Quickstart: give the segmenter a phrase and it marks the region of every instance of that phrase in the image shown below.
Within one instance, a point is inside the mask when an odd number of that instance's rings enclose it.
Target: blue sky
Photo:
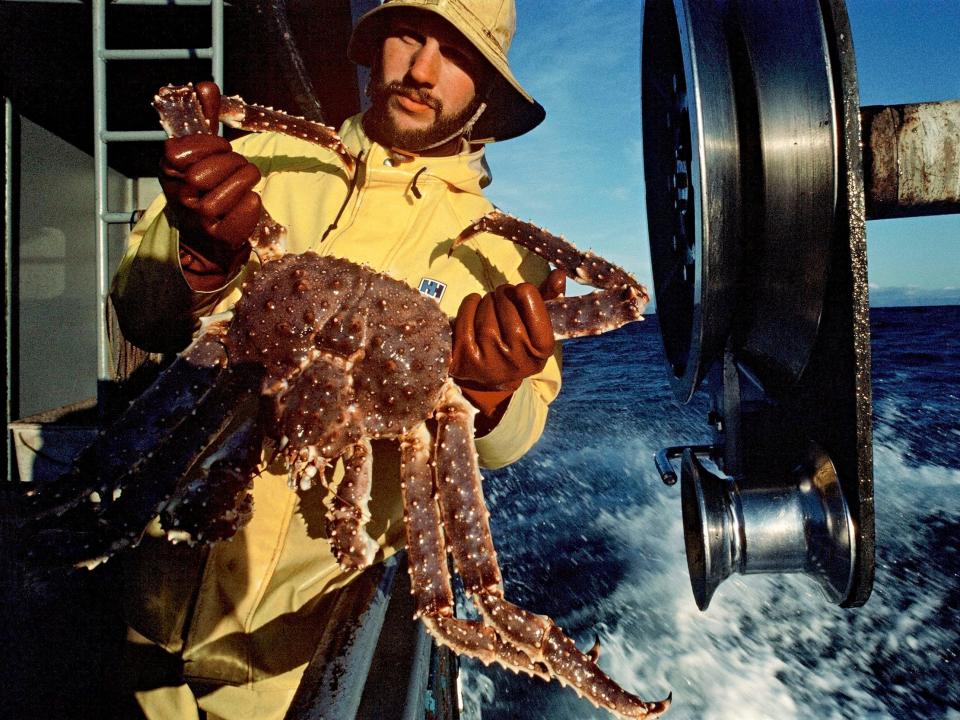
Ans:
[[[552,230],[623,265],[646,284],[652,284],[647,246],[639,101],[639,48],[643,0],[554,0],[548,4],[526,0],[518,0],[518,34],[509,57],[517,77],[547,110],[547,120],[528,136],[489,147],[489,156],[495,180],[488,193],[500,208]],[[960,99],[960,0],[847,0],[858,69],[862,105],[887,104]],[[920,304],[939,301],[960,302],[960,215],[868,222],[868,259],[872,298],[882,304],[897,304],[913,297]]]

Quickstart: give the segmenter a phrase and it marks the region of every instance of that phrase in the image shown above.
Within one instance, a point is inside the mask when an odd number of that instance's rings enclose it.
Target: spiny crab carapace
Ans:
[[[622,718],[657,717],[671,701],[646,702],[622,689],[598,668],[596,650],[583,654],[550,618],[529,612],[505,600],[473,440],[474,410],[447,374],[451,348],[451,323],[436,303],[405,284],[343,259],[283,252],[284,229],[265,214],[250,240],[261,262],[229,317],[209,319],[195,340],[127,412],[75,461],[70,477],[30,493],[33,557],[39,562],[92,566],[140,539],[147,524],[158,516],[170,540],[211,542],[232,536],[252,512],[248,490],[259,465],[264,441],[288,464],[291,484],[305,489],[325,479],[324,468],[343,457],[346,475],[329,496],[328,536],[337,560],[345,568],[363,568],[372,562],[378,545],[365,532],[371,488],[372,438],[399,441],[409,572],[418,615],[435,639],[458,652],[573,687],[582,697]],[[621,269],[534,226],[494,211],[463,231],[454,246],[480,230],[501,234],[545,257],[578,281],[601,288],[588,296],[553,299],[547,303],[556,339],[598,334],[639,319],[648,298],[645,289]],[[355,161],[330,128],[225,96],[219,119],[229,125],[252,131],[275,130],[300,136],[329,148],[341,158],[348,173],[355,172]],[[192,85],[162,88],[154,101],[164,128],[172,136],[211,132]],[[482,616],[483,622],[456,618],[447,553]],[[426,428],[430,418],[436,421],[436,438]]]

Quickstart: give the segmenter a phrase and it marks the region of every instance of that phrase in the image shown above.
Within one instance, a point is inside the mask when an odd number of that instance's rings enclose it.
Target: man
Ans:
[[[513,0],[389,0],[360,19],[350,43],[350,58],[371,67],[371,110],[344,123],[340,137],[359,161],[355,176],[349,176],[332,153],[303,141],[270,133],[247,136],[232,145],[213,135],[167,140],[160,176],[166,201],[154,203],[132,233],[129,248],[115,279],[112,297],[126,338],[151,351],[173,351],[185,346],[201,315],[226,309],[235,302],[252,259],[247,241],[263,206],[288,230],[287,250],[341,256],[386,272],[430,295],[455,322],[451,373],[478,410],[476,446],[483,466],[498,467],[514,461],[529,449],[542,432],[547,405],[559,392],[559,358],[543,299],[562,292],[564,279],[541,260],[500,237],[481,234],[447,256],[453,237],[492,208],[481,189],[490,182],[481,142],[514,138],[538,125],[545,113],[512,76],[505,55],[515,27]],[[148,717],[198,717],[198,707],[209,718],[282,718],[325,623],[316,611],[320,599],[357,575],[337,568],[324,534],[322,491],[290,492],[283,468],[270,467],[254,481],[254,518],[232,541],[214,546],[199,566],[193,553],[146,540],[129,592],[130,660],[137,698]],[[381,547],[379,561],[403,546],[403,531],[396,444],[375,443],[371,533]],[[199,89],[206,114],[215,118],[220,92],[207,83]],[[343,474],[342,463],[333,471],[333,483]]]

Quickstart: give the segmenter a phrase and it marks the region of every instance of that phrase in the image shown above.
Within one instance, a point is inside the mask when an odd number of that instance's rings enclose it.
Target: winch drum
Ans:
[[[645,8],[642,67],[642,108],[647,211],[657,310],[672,389],[682,403],[687,401],[730,339],[762,378],[787,386],[799,378],[814,346],[823,305],[829,249],[837,211],[839,146],[835,94],[825,25],[817,0],[796,0],[792,2],[700,2],[696,0],[649,0]]]

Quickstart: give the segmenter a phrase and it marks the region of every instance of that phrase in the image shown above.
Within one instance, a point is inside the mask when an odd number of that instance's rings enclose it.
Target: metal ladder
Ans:
[[[107,145],[112,142],[151,141],[167,139],[163,130],[138,131],[112,131],[107,128],[106,70],[108,61],[139,60],[211,59],[213,79],[222,87],[223,73],[224,0],[111,0],[113,5],[158,6],[211,6],[211,45],[205,48],[139,49],[106,49],[106,0],[92,0],[94,102],[94,128],[95,196],[97,222],[96,245],[97,288],[99,307],[105,310],[109,291],[108,227],[112,224],[129,224],[132,218],[131,213],[110,211],[107,207],[108,173],[107,160]],[[98,387],[112,380],[112,364],[106,312],[102,310],[98,316],[97,332],[98,346]]]

